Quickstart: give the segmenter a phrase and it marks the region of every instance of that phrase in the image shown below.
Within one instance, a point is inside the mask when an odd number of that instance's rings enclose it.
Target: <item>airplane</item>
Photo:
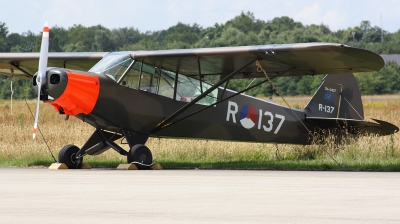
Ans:
[[[65,52],[54,52],[48,53],[49,29],[46,23],[43,32],[41,49],[40,53],[0,53],[0,74],[16,77],[32,79],[33,86],[38,89],[38,98],[33,137],[35,136],[38,125],[40,100],[50,105],[60,114],[76,117],[94,127],[94,131],[83,146],[66,145],[59,151],[58,162],[66,164],[68,168],[75,169],[80,168],[85,155],[98,155],[110,149],[127,156],[127,162],[136,164],[139,169],[146,169],[153,164],[151,150],[145,145],[149,137],[168,138],[201,139],[268,143],[305,144],[315,143],[314,133],[348,134],[355,135],[362,133],[378,135],[390,135],[399,131],[398,127],[388,122],[375,119],[371,122],[364,120],[364,114],[360,91],[353,73],[379,71],[385,64],[382,57],[370,51],[334,43],[306,43],[189,49],[142,51],[69,53]],[[296,109],[246,95],[246,91],[260,86],[278,77],[312,75],[326,74],[317,91],[304,109]],[[258,81],[237,92],[227,89],[231,79],[253,79]],[[124,149],[115,142],[118,140],[129,145],[129,150]],[[39,60],[39,68],[37,73],[37,64]]]

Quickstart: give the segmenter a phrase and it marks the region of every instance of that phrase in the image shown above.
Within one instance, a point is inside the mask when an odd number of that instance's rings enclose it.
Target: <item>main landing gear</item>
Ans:
[[[141,144],[137,144],[133,146],[128,153],[127,158],[128,163],[135,163],[148,164],[152,164],[152,154],[150,150],[147,146]]]
[[[96,130],[80,150],[76,145],[65,145],[60,151],[58,157],[58,162],[63,163],[70,169],[79,169],[82,165],[84,155],[98,155],[106,151],[111,148],[123,155],[127,156],[127,163],[133,163],[140,169],[148,169],[153,165],[152,158],[152,154],[150,150],[145,144],[149,136],[145,134],[122,129],[123,135],[118,133],[112,133],[104,131],[100,129],[96,129]],[[130,147],[129,153],[126,151],[113,141],[125,137]]]
[[[83,157],[78,158],[77,155],[80,149],[77,146],[73,145],[65,145],[60,151],[58,157],[58,161],[59,163],[63,163],[70,169],[77,169],[81,167],[83,161]]]

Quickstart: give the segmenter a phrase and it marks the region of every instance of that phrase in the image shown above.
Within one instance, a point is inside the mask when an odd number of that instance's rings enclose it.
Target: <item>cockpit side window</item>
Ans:
[[[126,86],[132,88],[137,88],[139,81],[140,71],[141,63],[135,63],[131,69],[127,72],[124,78],[121,83],[121,85]]]
[[[205,82],[202,82],[202,88],[201,88],[199,80],[182,75],[178,75],[178,80],[177,97],[176,95],[177,100],[183,101],[185,102],[189,102],[201,95],[203,90],[203,92],[211,88],[211,85]],[[216,102],[218,93],[218,90],[216,89],[203,98],[199,101],[196,103],[200,104],[205,105],[210,105]]]
[[[159,82],[158,87],[158,94],[161,95],[171,98],[173,98],[174,93],[174,89],[175,75],[174,73],[164,70],[160,70]]]
[[[176,95],[175,99],[179,101],[189,102],[211,87],[211,85],[203,81],[201,86],[200,81],[180,74],[176,75],[176,73],[153,66],[141,63],[142,62],[136,62],[124,77],[120,84],[132,88],[141,90],[164,96],[169,98],[174,99],[174,95],[175,81],[177,84]],[[216,89],[198,102],[197,104],[210,105],[216,102],[218,90]],[[177,76],[178,78],[177,83],[175,80]]]
[[[155,67],[144,64],[143,63],[141,74],[139,88],[140,90],[147,91],[153,93],[157,93],[157,77],[156,69]]]

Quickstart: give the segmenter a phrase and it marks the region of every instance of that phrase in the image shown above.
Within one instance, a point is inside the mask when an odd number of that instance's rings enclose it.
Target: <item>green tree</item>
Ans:
[[[7,40],[8,29],[5,23],[1,22],[0,23],[0,52],[5,52],[7,48],[7,44],[6,40]]]
[[[349,28],[343,32],[343,41],[346,42],[356,42],[361,40],[363,35],[363,31],[360,27],[356,26],[357,27]]]
[[[372,26],[369,21],[361,21],[359,26],[351,27],[333,32],[325,24],[318,24],[304,25],[286,16],[274,18],[268,21],[259,20],[250,12],[243,12],[223,24],[217,23],[210,27],[204,28],[195,23],[194,25],[179,23],[165,30],[140,32],[139,30],[132,27],[119,28],[110,30],[100,25],[87,27],[80,25],[76,25],[66,28],[56,26],[50,28],[50,51],[64,51],[69,52],[100,51],[137,50],[149,50],[206,47],[240,46],[245,45],[320,42],[333,42],[346,44],[355,47],[366,49],[381,54],[400,54],[400,30],[393,33],[388,32],[376,26]],[[388,63],[380,72],[356,74],[362,93],[368,94],[396,93],[400,91],[399,76],[400,72],[398,64]],[[0,51],[13,52],[25,52],[40,51],[41,35],[28,31],[21,34],[13,33],[9,34],[5,23],[0,22]],[[281,93],[285,95],[313,94],[319,86],[323,76],[288,77],[282,77],[273,80]],[[254,96],[274,94],[269,83],[262,86],[245,92]],[[228,88],[239,90],[247,87],[252,80],[241,79],[230,81]],[[9,97],[9,84],[6,79],[0,79],[1,97]],[[33,91],[30,96],[31,83],[20,84],[25,86],[24,95],[33,97],[37,94]],[[382,41],[382,30],[384,35],[384,40]]]
[[[49,51],[54,52],[62,52],[65,44],[68,43],[68,31],[64,28],[56,26],[55,27],[51,27],[49,35],[50,36],[49,41]]]
[[[109,30],[99,29],[95,31],[95,43],[96,44],[92,45],[98,51],[105,51],[105,52],[109,51],[113,51],[115,48],[113,43],[110,37],[111,32]]]
[[[264,27],[264,29],[266,29],[272,31],[282,32],[295,29],[296,28],[302,28],[303,26],[300,22],[296,22],[292,19],[286,16],[282,16],[284,17],[277,17],[272,20],[267,22]]]
[[[382,31],[380,27],[375,26],[370,28],[363,34],[363,36],[362,41],[367,42],[381,42],[382,38],[381,39],[382,33]]]
[[[246,40],[246,35],[241,31],[239,29],[235,28],[232,26],[226,26],[222,33],[220,38],[216,39],[213,43],[214,46],[222,47],[229,46],[238,46],[245,45],[244,42],[245,38]]]
[[[256,19],[255,18],[253,13],[249,12],[245,13],[243,11],[240,15],[235,17],[231,20],[226,22],[225,26],[231,26],[239,30],[245,34],[249,34],[250,32],[259,33],[263,27],[264,23],[263,21]]]
[[[13,34],[8,35],[6,39],[7,44],[6,51],[7,52],[19,52],[22,50],[18,50],[22,47],[20,45],[22,41],[22,36],[20,34],[16,33],[11,33]]]
[[[166,32],[165,38],[165,42],[164,44],[166,49],[170,49],[183,48],[181,49],[189,48],[193,45],[200,39],[201,27],[197,24],[196,23],[192,26],[181,23],[178,23],[178,24],[174,26],[169,28]]]
[[[393,62],[388,62],[384,68],[377,72],[359,73],[355,74],[357,80],[362,94],[368,95],[381,94],[392,94],[400,92],[400,66]]]
[[[28,32],[23,33],[22,35],[14,33],[11,34],[7,36],[7,51],[12,52],[30,52],[34,51],[35,45],[38,40],[38,36],[29,30]],[[40,44],[40,43],[41,42],[37,43]]]
[[[127,28],[126,26],[125,28],[113,29],[111,32],[111,36],[110,38],[112,42],[116,49],[117,50],[133,50],[127,46],[137,43],[143,38],[141,34],[138,29],[134,29],[133,27]]]
[[[95,26],[87,27],[80,25],[73,25],[75,26],[69,28],[68,33],[68,44],[64,45],[66,49],[72,49],[75,51],[99,51],[98,47],[102,48],[104,47],[102,44],[96,43],[96,31],[101,30],[105,31],[106,33],[110,31],[106,28],[100,25]],[[97,36],[100,40],[102,38],[104,33],[100,32],[100,35],[99,32]],[[107,47],[108,47],[108,43],[103,44]],[[104,38],[104,41],[106,41],[106,38]]]

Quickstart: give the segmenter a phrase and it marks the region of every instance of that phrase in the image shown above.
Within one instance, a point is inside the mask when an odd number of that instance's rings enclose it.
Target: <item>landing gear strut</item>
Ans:
[[[77,169],[81,167],[84,155],[98,155],[106,151],[111,148],[118,152],[119,154],[127,156],[127,163],[133,163],[140,169],[149,169],[153,165],[152,160],[152,154],[149,148],[144,145],[150,135],[137,132],[121,129],[122,133],[113,133],[101,130],[102,129],[97,129],[82,147],[81,149],[74,145],[66,145],[61,150],[58,157],[58,162],[63,163],[70,169]],[[130,148],[129,152],[126,151],[113,141],[115,141],[125,136]]]
[[[73,145],[65,145],[60,151],[58,157],[58,161],[59,163],[63,163],[70,169],[77,169],[81,167],[83,161],[83,157],[77,158],[76,159],[77,152],[78,154],[79,149],[77,146]]]

